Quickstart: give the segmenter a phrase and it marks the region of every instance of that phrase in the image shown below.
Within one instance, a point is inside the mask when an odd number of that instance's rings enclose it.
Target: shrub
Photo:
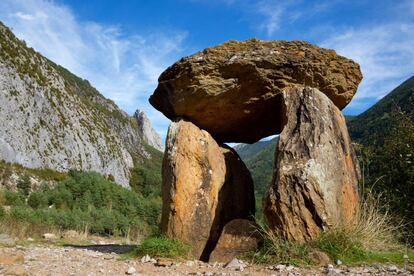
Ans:
[[[25,196],[28,196],[30,192],[31,188],[31,183],[30,179],[28,175],[22,175],[24,176],[20,177],[17,183],[17,187],[20,193],[21,193]]]
[[[22,195],[21,194],[9,191],[5,191],[4,193],[5,205],[15,206],[19,206],[24,205],[24,199]]]
[[[38,192],[33,192],[29,195],[28,199],[27,204],[31,207],[35,209],[40,208],[46,207],[48,204],[48,200],[44,193]]]

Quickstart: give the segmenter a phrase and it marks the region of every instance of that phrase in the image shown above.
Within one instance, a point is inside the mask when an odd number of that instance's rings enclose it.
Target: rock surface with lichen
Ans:
[[[209,133],[199,128],[190,122],[183,120],[178,120],[171,123],[168,132],[162,172],[163,179],[162,192],[163,203],[161,225],[163,233],[170,238],[178,239],[192,246],[192,256],[207,261],[211,252],[215,246],[222,230],[226,223],[236,218],[252,219],[255,209],[253,185],[250,174],[234,150],[218,144]]]
[[[344,117],[340,111],[327,96],[316,89],[307,87],[305,88],[292,88],[283,94],[285,104],[284,108],[287,120],[276,147],[273,179],[264,201],[264,213],[269,227],[287,239],[302,242],[315,239],[325,230],[351,221],[357,211],[359,200],[358,192],[359,168],[351,143]]]
[[[351,60],[336,54],[334,50],[324,49],[302,41],[267,41],[251,39],[242,41],[228,41],[220,45],[211,47],[187,57],[181,59],[164,71],[159,78],[159,83],[149,102],[170,119],[181,117],[186,118],[207,131],[219,142],[243,142],[250,143],[255,142],[264,137],[282,132],[282,92],[291,87],[304,86],[317,88],[331,99],[340,110],[347,105],[355,93],[358,85],[362,78],[359,65]]]

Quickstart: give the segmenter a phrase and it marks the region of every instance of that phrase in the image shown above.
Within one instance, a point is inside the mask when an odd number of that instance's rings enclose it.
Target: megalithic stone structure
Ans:
[[[253,143],[267,136],[281,133],[274,170],[274,176],[265,201],[265,213],[269,226],[288,240],[303,241],[317,238],[321,232],[342,221],[349,221],[355,213],[358,203],[358,168],[346,128],[345,122],[340,110],[350,102],[362,78],[358,64],[329,50],[301,41],[267,41],[252,39],[243,41],[229,41],[217,46],[210,47],[176,62],[161,74],[158,86],[149,101],[152,105],[173,121],[168,132],[163,168],[163,197],[162,230],[168,236],[192,244],[194,256],[206,261],[216,247],[224,228],[228,229],[213,256],[232,256],[228,242],[243,236],[243,231],[233,235],[227,234],[235,225],[224,226],[234,219],[251,219],[254,212],[254,192],[250,174],[234,150],[223,144],[229,142],[242,142]],[[235,241],[235,247],[241,248],[240,243]]]

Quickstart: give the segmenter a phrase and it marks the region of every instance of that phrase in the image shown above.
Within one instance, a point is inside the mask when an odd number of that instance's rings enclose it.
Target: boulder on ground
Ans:
[[[317,250],[312,250],[308,255],[309,258],[312,263],[313,264],[322,267],[324,267],[332,263],[330,258],[325,252]]]
[[[211,254],[209,260],[211,262],[219,262],[226,263],[230,261],[234,258],[242,256],[244,254],[251,252],[255,252],[259,247],[263,240],[263,239],[259,231],[259,227],[252,221],[244,219],[235,219],[226,224],[221,234],[217,244],[215,248]]]
[[[359,65],[351,60],[336,54],[334,50],[324,49],[302,41],[267,41],[251,39],[243,41],[228,41],[220,45],[208,48],[193,55],[181,59],[161,74],[158,86],[150,99],[151,104],[169,118],[173,120],[179,117],[186,118],[201,128],[207,130],[218,142],[238,142],[253,143],[264,137],[280,133],[283,125],[282,120],[284,116],[282,112],[283,102],[282,92],[291,87],[306,86],[317,88],[326,95],[341,109],[350,102],[362,78]],[[293,92],[298,90],[289,90]]]
[[[197,258],[208,258],[222,229],[227,222],[236,218],[247,218],[254,214],[254,199],[253,186],[250,174],[235,152],[228,148],[220,147],[210,134],[191,123],[184,120],[179,120],[171,123],[168,132],[162,172],[163,176],[163,183],[162,190],[163,204],[161,224],[162,230],[168,237],[178,239],[192,246],[192,255]]]
[[[270,227],[288,239],[301,242],[317,238],[323,230],[348,222],[352,219],[357,209],[359,199],[357,188],[359,169],[348,133],[344,117],[340,111],[325,94],[313,88],[292,88],[283,93],[285,113],[288,119],[280,136],[276,150],[273,179],[266,196],[264,204],[264,213]]]
[[[58,238],[58,236],[54,235],[56,234],[50,233],[45,233],[42,235],[43,239],[51,241],[59,239]]]

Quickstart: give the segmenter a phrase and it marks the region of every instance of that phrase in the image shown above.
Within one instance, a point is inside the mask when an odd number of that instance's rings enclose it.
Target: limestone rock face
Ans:
[[[213,252],[211,253],[209,261],[212,262],[221,262],[226,263],[230,261],[234,258],[238,256],[242,255],[248,252],[253,252],[259,248],[259,246],[262,242],[262,237],[258,230],[258,226],[253,222],[249,220],[241,219],[235,219],[226,224],[221,234],[217,244]]]
[[[225,147],[220,147],[210,134],[191,123],[183,120],[171,123],[168,133],[163,165],[163,185],[162,189],[163,205],[161,226],[163,231],[168,237],[178,239],[193,246],[193,257],[208,259],[221,231],[226,223],[235,218],[247,218],[254,214],[254,197],[252,180],[248,171],[233,150]]]
[[[285,104],[284,108],[287,120],[278,142],[275,159],[273,179],[264,203],[264,213],[270,227],[280,232],[285,238],[301,242],[317,238],[323,229],[348,221],[352,218],[356,211],[358,200],[357,184],[359,176],[359,170],[351,144],[343,115],[327,96],[316,89],[310,88],[293,88],[283,93]]]
[[[300,41],[266,41],[251,39],[243,41],[229,41],[217,46],[208,48],[193,55],[182,59],[164,71],[160,77],[158,86],[150,99],[151,104],[171,119],[182,117],[188,119],[201,128],[209,132],[218,142],[241,142],[252,143],[264,137],[274,134],[278,134],[282,129],[282,109],[283,101],[282,92],[290,87],[305,86],[317,88],[331,99],[339,109],[346,106],[353,96],[362,77],[358,64],[346,58],[339,56],[332,50],[325,49]]]
[[[134,117],[137,121],[140,132],[145,142],[146,142],[151,146],[161,151],[164,151],[164,145],[159,135],[152,126],[150,121],[144,112],[144,111],[137,109],[134,114]]]
[[[139,165],[135,160],[143,162],[152,158],[150,153],[146,150],[142,136],[130,116],[119,108],[114,102],[102,96],[89,82],[78,77],[29,48],[14,36],[10,30],[0,22],[0,159],[10,163],[17,163],[28,168],[47,168],[62,172],[72,170],[95,171],[107,176],[112,175],[117,183],[129,188],[130,171],[134,166]]]

